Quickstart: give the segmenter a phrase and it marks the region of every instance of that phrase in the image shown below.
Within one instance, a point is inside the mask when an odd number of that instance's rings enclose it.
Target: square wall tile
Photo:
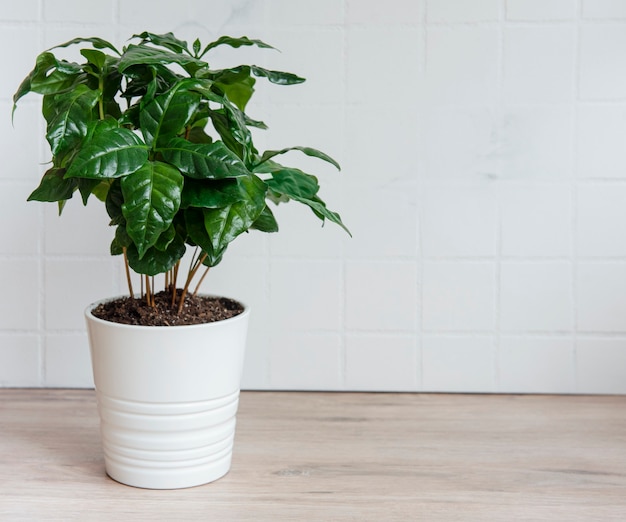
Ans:
[[[270,26],[283,26],[288,27],[301,26],[326,26],[339,25],[343,23],[344,11],[342,3],[335,0],[320,0],[313,3],[305,2],[295,2],[292,0],[271,0],[264,3],[266,19]],[[244,2],[245,10],[249,9],[249,2]]]
[[[35,66],[36,57],[45,49],[41,49],[39,28],[30,26],[4,26],[0,32],[0,47],[11,51],[3,54],[3,65],[5,69],[0,79],[0,99],[11,99],[23,80]],[[28,98],[37,99],[38,95],[33,94]],[[10,115],[8,121],[10,126]]]
[[[418,113],[419,127],[419,155],[423,158],[424,170],[421,176],[429,180],[438,181],[444,180],[487,181],[497,178],[502,174],[503,163],[501,155],[499,139],[502,133],[502,125],[492,107],[478,107],[458,106],[456,107],[430,107],[424,110],[423,116]]]
[[[495,327],[495,317],[496,275],[494,262],[438,261],[425,261],[423,270],[422,328],[427,331],[486,331],[491,332]]]
[[[343,295],[342,266],[340,261],[323,261],[287,260],[273,259],[270,265],[270,310],[272,327],[282,330],[339,330],[342,326]]]
[[[346,189],[340,214],[353,235],[351,239],[344,239],[347,257],[351,259],[396,259],[400,257],[417,256],[417,207],[415,203],[415,190],[403,185],[392,185],[380,187],[375,186],[350,188]]]
[[[621,25],[607,24],[595,24],[582,26],[580,49],[580,74],[579,79],[580,97],[584,100],[608,100],[623,99],[626,88],[626,70],[622,65],[623,58],[622,50],[626,45],[626,32]]]
[[[348,335],[346,339],[346,386],[347,390],[364,391],[370,390],[402,392],[417,391],[418,385],[419,364],[415,336],[384,336],[376,334],[370,335]]]
[[[113,22],[113,3],[108,1],[96,2],[86,2],[79,0],[46,0],[43,4],[43,13],[45,22],[67,22],[94,23],[109,23]]]
[[[459,337],[443,337],[425,336],[423,340],[422,355],[422,373],[423,379],[422,390],[433,392],[466,392],[470,393],[491,392],[495,391],[495,356],[494,339],[490,336],[471,337],[467,336]]]
[[[547,257],[570,256],[572,249],[572,195],[568,185],[558,184],[515,184],[501,186],[501,248],[503,256],[538,257]]]
[[[417,309],[418,305],[417,288],[417,269],[414,263],[404,262],[366,262],[348,261],[346,268],[346,325],[349,330],[363,330],[398,331],[403,332],[415,330],[417,325]]]
[[[303,29],[290,27],[290,30],[272,30],[268,43],[280,50],[280,53],[267,51],[266,65],[273,70],[288,71],[306,79],[304,83],[290,86],[270,85],[263,77],[256,82],[265,84],[263,91],[267,93],[268,102],[282,104],[289,103],[324,104],[339,103],[343,100],[344,66],[344,34],[336,28]],[[266,124],[272,128],[271,121]],[[239,57],[236,63],[241,63]]]
[[[426,84],[426,97],[424,101],[429,104],[447,105],[488,104],[494,103],[497,98],[498,55],[499,37],[496,27],[464,27],[429,27],[427,33]],[[407,60],[408,56],[403,56],[403,60]],[[458,6],[458,2],[453,3]]]
[[[12,2],[8,8],[3,9],[2,16],[3,21],[33,21],[39,19],[39,0],[22,0],[19,2]]]
[[[109,226],[110,219],[102,202],[92,195],[85,207],[79,194],[75,193],[74,197],[66,204],[61,215],[58,214],[58,206],[54,203],[44,204],[45,213],[44,236],[45,252],[49,254],[64,255],[97,255],[106,256],[110,254],[110,246],[115,234],[115,227]]]
[[[0,168],[0,180],[13,180],[23,184],[28,182],[26,193],[19,201],[25,203],[28,196],[39,184],[41,178],[47,167],[43,165],[41,152],[44,147],[49,150],[44,137],[45,132],[44,121],[40,113],[40,107],[37,103],[36,95],[21,99],[11,121],[12,102],[6,101],[0,101],[0,137],[6,146],[6,150],[11,152],[3,156],[2,170]],[[32,202],[28,204],[37,208],[38,202]],[[4,93],[7,97],[12,96],[12,91]],[[49,161],[49,153],[44,161]]]
[[[576,351],[577,359],[578,393],[614,394],[626,394],[626,339],[578,339]]]
[[[39,340],[38,336],[32,335],[3,335],[0,335],[0,387],[37,387],[41,385],[40,372],[40,363]]]
[[[499,382],[498,391],[508,393],[572,393],[576,392],[574,353],[574,341],[569,338],[552,337],[548,338],[511,337],[503,336],[500,341],[500,350],[498,356],[498,378]]]
[[[420,85],[419,64],[421,50],[423,46],[419,29],[415,27],[387,28],[377,26],[373,28],[348,28],[347,33],[347,53],[345,57],[347,76],[347,100],[351,103],[369,103],[384,98],[385,103],[404,105],[404,100],[413,100]],[[389,95],[384,94],[384,87],[390,80],[394,78]],[[395,80],[398,76],[398,71],[401,71],[401,81]]]
[[[45,354],[45,385],[49,387],[94,388],[88,337],[83,334],[68,334],[64,335],[50,334],[46,337]]]
[[[617,104],[609,105],[581,105],[578,110],[577,140],[576,145],[577,163],[576,167],[578,178],[616,178],[623,179],[626,171],[626,107]]]
[[[540,106],[509,106],[505,108],[501,126],[498,130],[499,148],[498,152],[505,160],[503,168],[502,179],[523,180],[537,180],[570,179],[573,174],[572,133],[573,117],[571,105],[566,104]]]
[[[475,185],[427,186],[422,188],[419,205],[420,215],[421,248],[424,256],[492,256],[496,255],[497,216],[496,196],[492,185],[483,183]]]
[[[580,185],[578,191],[578,203],[576,227],[578,255],[591,257],[626,256],[626,238],[623,232],[623,224],[626,219],[626,207],[623,202],[626,197],[626,186],[612,184]]]
[[[40,277],[39,272],[40,262],[34,259],[7,258],[9,259],[0,259],[0,272],[3,276],[3,297],[0,301],[0,330],[37,330],[39,326],[40,291],[39,287]]]
[[[540,21],[569,20],[576,19],[578,14],[578,0],[506,0],[506,17],[508,20],[521,21]]]
[[[582,13],[584,18],[604,18],[609,19],[622,18],[626,18],[626,4],[621,0],[582,0]]]
[[[297,202],[293,201],[288,204],[281,204],[276,207],[270,207],[279,225],[279,233],[268,234],[269,248],[272,256],[290,256],[309,259],[322,258],[340,258],[343,250],[342,245],[344,240],[350,236],[339,226],[328,221],[322,222],[315,216],[309,208]],[[327,201],[328,206],[335,212],[336,206]],[[344,220],[343,208],[341,204],[340,214]]]
[[[0,254],[11,254],[15,255],[26,254],[36,254],[39,250],[40,222],[39,218],[40,210],[35,203],[27,203],[26,199],[34,187],[15,182],[16,183],[3,183],[0,187],[0,223],[4,223],[2,234],[2,242],[0,242]]]
[[[574,73],[576,53],[576,28],[565,26],[552,26],[548,27],[510,27],[505,29],[504,50],[503,93],[507,103],[554,103],[571,101],[574,93],[574,84],[572,80]]]
[[[417,25],[421,20],[421,16],[424,8],[423,2],[414,0],[389,0],[386,2],[375,2],[359,0],[347,0],[347,24],[372,25],[380,26],[393,25]]]
[[[272,339],[270,362],[270,385],[272,389],[309,390],[342,390],[342,361],[341,340],[339,334],[287,333],[277,333]]]
[[[459,2],[456,0],[427,0],[427,22],[432,23],[462,23],[475,22],[496,21],[499,17],[499,6],[500,2],[497,0],[473,0],[470,2]]]
[[[609,263],[605,262],[580,262],[577,269],[577,325],[580,332],[598,332],[609,333],[626,332],[626,263],[622,262]]]
[[[568,262],[507,262],[501,263],[500,327],[504,331],[513,331],[517,332],[532,331],[558,332],[569,331],[573,328],[573,319],[574,309],[572,293],[572,265]]]
[[[88,305],[98,300],[113,296],[116,292],[114,281],[114,261],[107,259],[91,259],[87,260],[69,259],[50,259],[45,261],[45,325],[47,329],[62,330],[85,330],[84,310]]]
[[[361,103],[349,104],[345,107],[346,120],[345,153],[340,177],[345,179],[348,185],[361,185],[365,180],[369,184],[383,184],[387,186],[393,183],[409,183],[414,181],[417,176],[417,168],[418,154],[411,153],[419,144],[418,134],[422,119],[417,106],[410,102],[406,105]]]

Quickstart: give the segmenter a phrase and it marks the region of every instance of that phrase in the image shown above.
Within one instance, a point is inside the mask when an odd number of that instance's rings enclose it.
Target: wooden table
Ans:
[[[315,393],[243,392],[241,399],[233,465],[230,474],[215,483],[191,489],[171,491],[142,490],[121,485],[104,476],[94,392],[90,390],[18,390],[0,389],[0,520],[63,520],[266,521],[544,521],[626,521],[626,397]]]

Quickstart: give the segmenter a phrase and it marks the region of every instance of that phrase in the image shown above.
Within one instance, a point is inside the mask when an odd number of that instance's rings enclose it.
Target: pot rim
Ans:
[[[85,309],[84,314],[87,320],[100,324],[118,327],[125,329],[167,329],[168,331],[178,329],[206,328],[212,325],[218,325],[229,324],[245,318],[250,312],[250,307],[245,303],[239,299],[232,298],[228,296],[200,293],[199,296],[204,297],[212,297],[229,299],[235,301],[244,307],[243,311],[239,314],[231,318],[210,322],[185,325],[158,326],[148,325],[133,325],[115,322],[102,319],[95,316],[91,313],[94,308],[103,303],[114,301],[129,296],[125,295],[120,295],[101,299],[90,304]]]

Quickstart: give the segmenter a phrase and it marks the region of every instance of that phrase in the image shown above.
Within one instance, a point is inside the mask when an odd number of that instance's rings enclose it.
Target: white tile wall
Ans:
[[[281,51],[219,49],[211,59],[218,67],[249,61],[276,69],[292,70],[308,78],[305,85],[281,88],[260,82],[249,112],[269,124],[271,131],[257,133],[259,146],[311,145],[340,159],[342,173],[304,156],[289,155],[296,165],[319,175],[328,205],[340,211],[355,236],[351,240],[330,223],[323,228],[307,209],[280,207],[276,212],[282,231],[271,238],[251,232],[230,248],[223,265],[211,271],[203,290],[239,297],[253,307],[243,385],[252,389],[290,389],[546,393],[626,393],[626,244],[621,225],[626,222],[626,70],[622,65],[626,40],[626,3],[620,0],[300,0],[179,0],[173,10],[169,1],[149,0],[85,2],[81,0],[25,0],[5,6],[0,14],[0,47],[5,71],[0,78],[0,135],[4,156],[0,172],[0,269],[3,299],[0,304],[0,386],[92,386],[82,312],[89,301],[126,291],[119,259],[108,257],[109,229],[102,209],[73,202],[59,219],[53,206],[25,202],[49,159],[37,97],[25,98],[11,126],[11,96],[41,50],[76,36],[102,36],[122,45],[132,33],[173,31],[187,39],[247,34],[278,46]]]

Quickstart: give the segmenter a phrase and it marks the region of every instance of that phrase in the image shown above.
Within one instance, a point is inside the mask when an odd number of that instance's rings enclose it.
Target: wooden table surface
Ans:
[[[177,491],[142,490],[118,484],[105,476],[99,437],[95,398],[93,390],[0,390],[0,520],[63,520],[266,521],[544,521],[626,521],[626,397],[470,395],[244,392],[241,398],[233,464],[230,474],[213,484]]]

